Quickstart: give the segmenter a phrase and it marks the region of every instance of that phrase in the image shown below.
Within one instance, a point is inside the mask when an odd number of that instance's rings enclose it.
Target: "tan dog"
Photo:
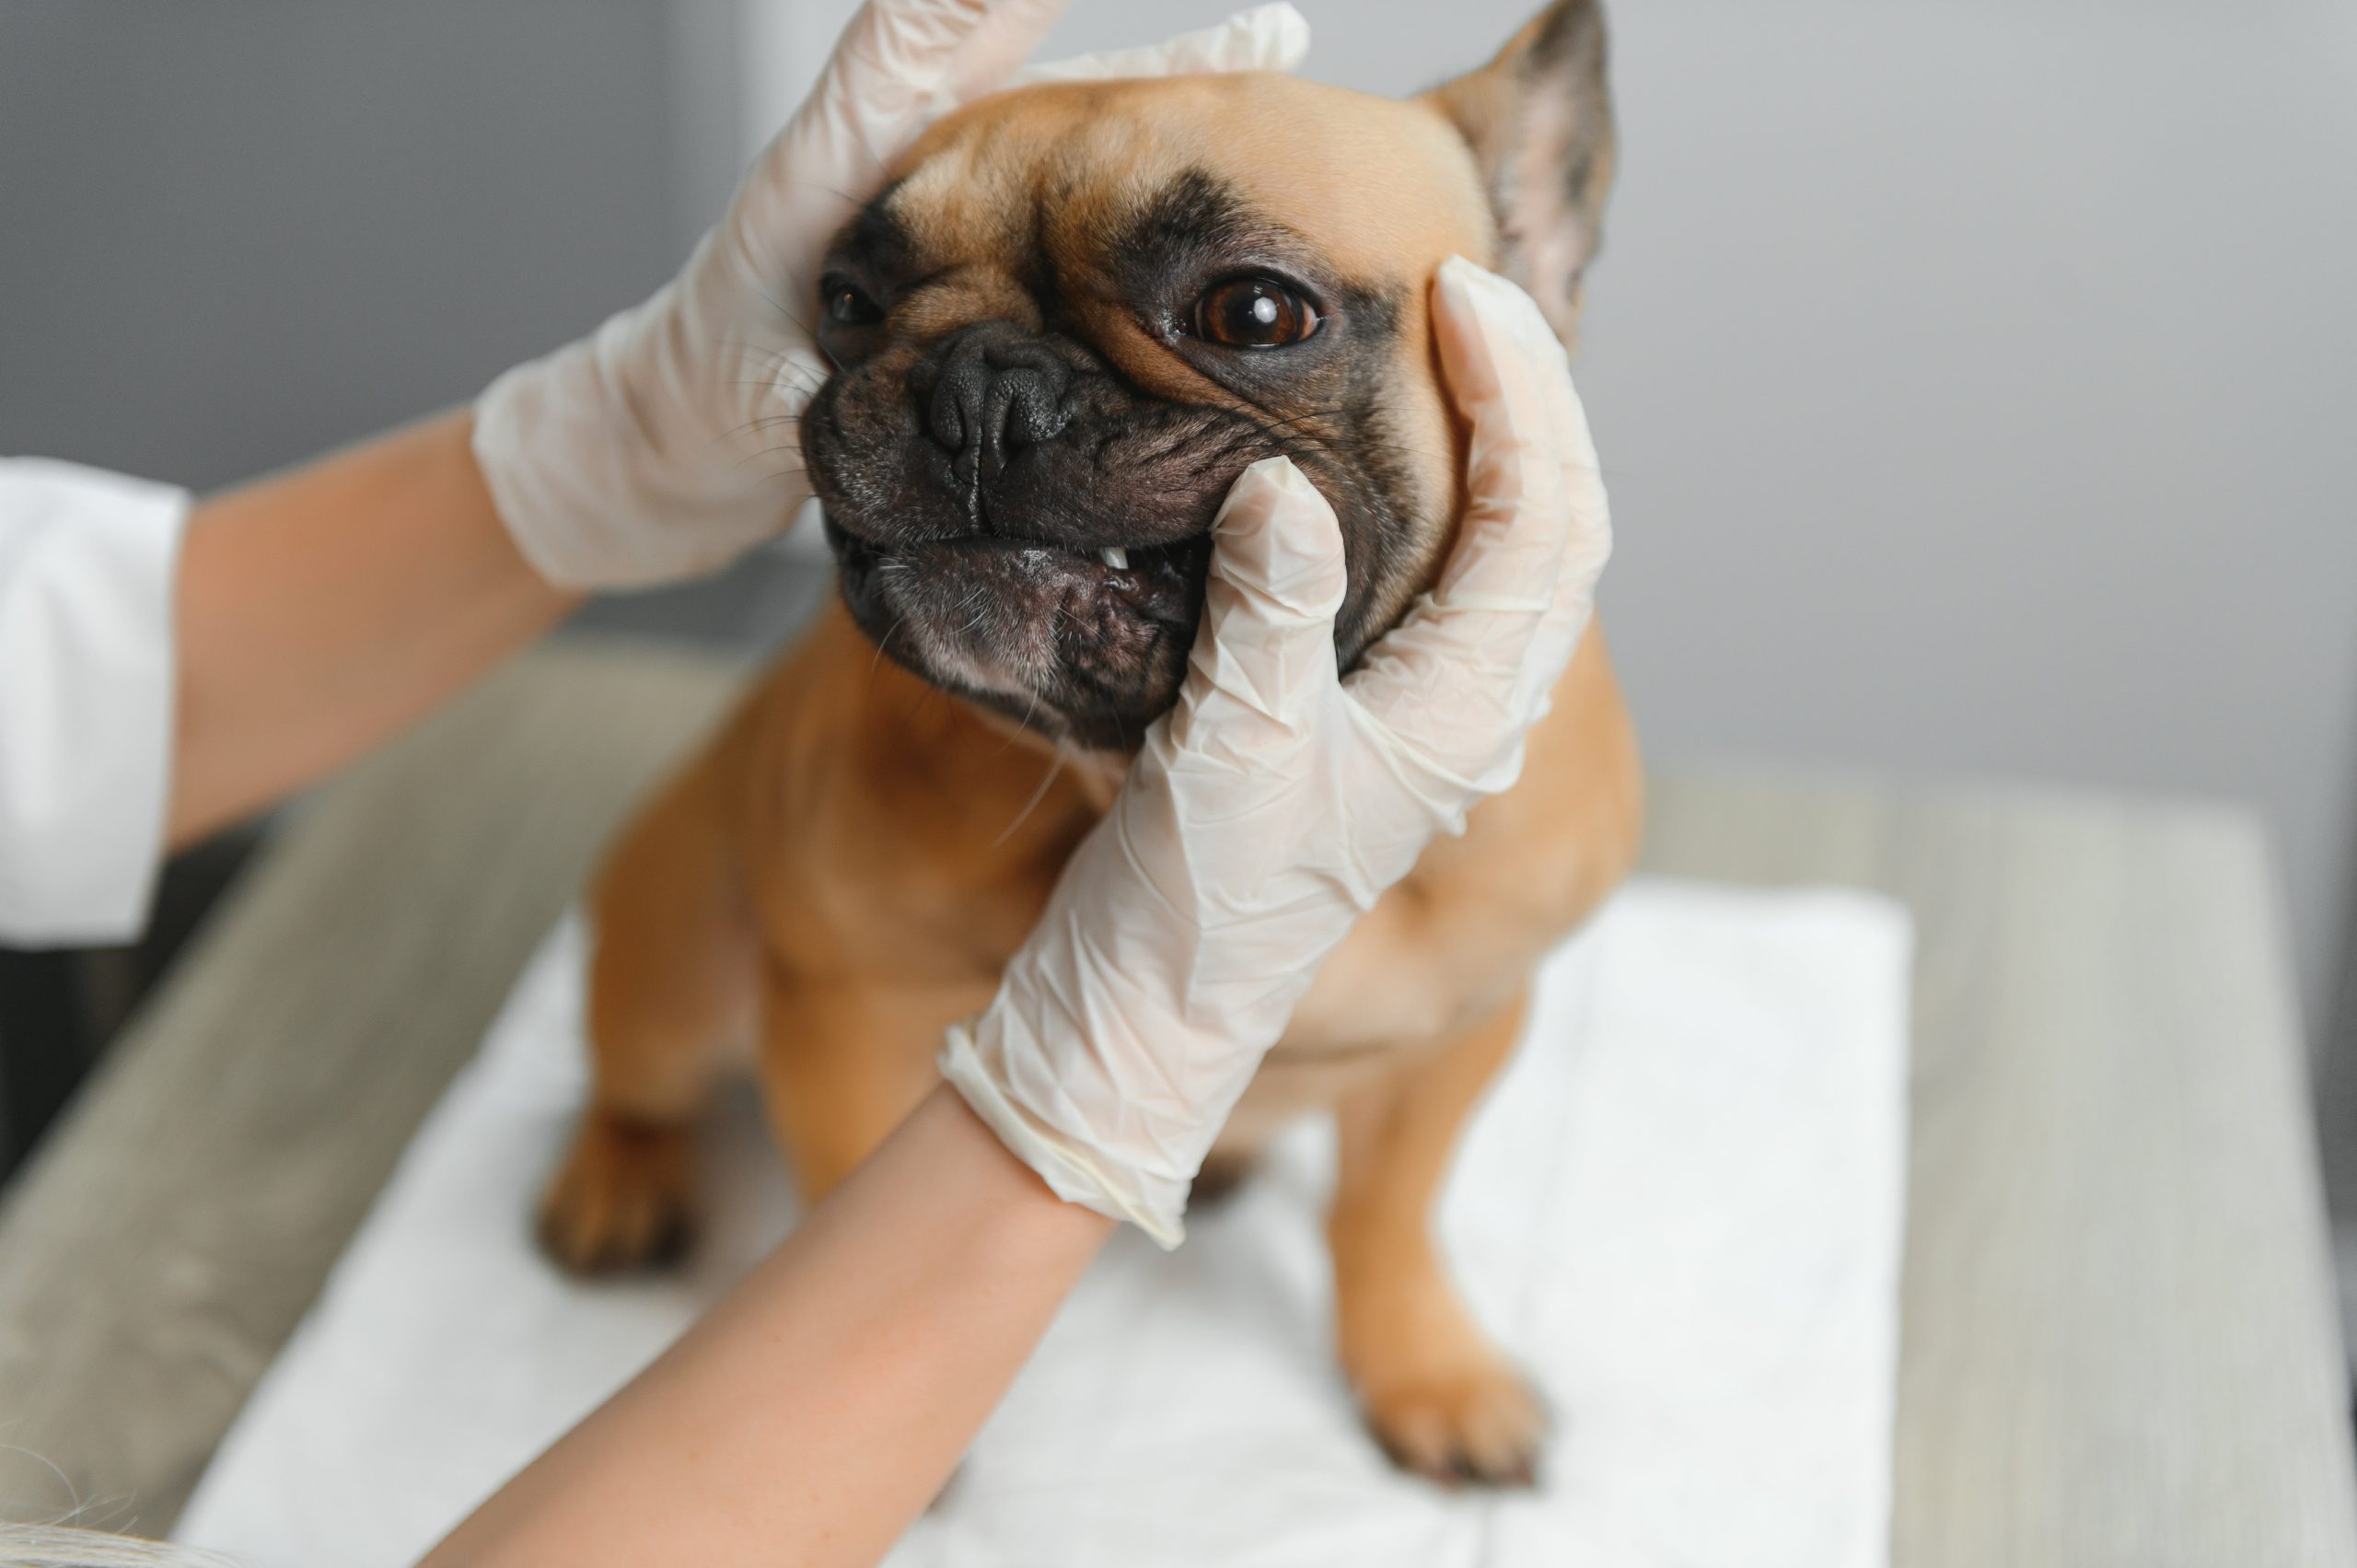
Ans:
[[[621,839],[595,894],[594,1102],[546,1201],[542,1236],[555,1258],[581,1271],[638,1266],[678,1249],[691,1225],[691,1131],[736,1040],[753,1039],[772,1118],[807,1194],[839,1181],[928,1089],[945,1026],[982,1007],[1069,853],[1098,816],[1141,730],[1173,701],[1199,612],[1213,512],[1244,466],[1286,452],[1337,506],[1351,578],[1336,636],[1347,668],[1435,575],[1462,505],[1463,442],[1440,388],[1427,317],[1429,279],[1452,251],[1497,264],[1535,294],[1568,343],[1612,164],[1601,24],[1591,3],[1565,0],[1529,24],[1487,68],[1403,103],[1264,74],[1032,87],[984,99],[935,126],[835,247],[819,341],[838,366],[799,428],[841,564],[842,597]],[[1206,1177],[1233,1175],[1273,1128],[1314,1109],[1339,1112],[1341,1163],[1329,1223],[1341,1357],[1377,1436],[1401,1462],[1441,1480],[1527,1481],[1545,1426],[1539,1404],[1463,1307],[1433,1249],[1427,1216],[1462,1121],[1515,1041],[1532,966],[1592,909],[1631,862],[1641,810],[1637,754],[1600,637],[1591,632],[1531,740],[1524,780],[1432,850],[1331,958],[1230,1124]]]

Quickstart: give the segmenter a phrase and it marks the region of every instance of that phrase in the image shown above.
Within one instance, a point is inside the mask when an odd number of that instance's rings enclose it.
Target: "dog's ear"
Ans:
[[[1582,275],[1600,242],[1602,211],[1613,173],[1614,136],[1606,67],[1607,51],[1604,20],[1596,0],[1558,0],[1519,31],[1489,64],[1431,91],[1425,99],[1455,124],[1471,148],[1490,196],[1501,234],[1501,269],[1535,297],[1567,347],[1575,336],[1582,297]]]

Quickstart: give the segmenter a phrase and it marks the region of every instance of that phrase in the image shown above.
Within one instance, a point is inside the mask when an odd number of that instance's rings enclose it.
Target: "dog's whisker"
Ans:
[[[874,680],[880,668],[880,663],[888,644],[905,623],[909,616],[903,612],[892,624],[882,638],[877,640],[868,673],[869,691],[872,694]]]
[[[1065,761],[1065,750],[1059,745],[1051,761],[1051,764],[1030,797],[1013,821],[993,840],[989,847],[994,850],[1006,842],[1028,819],[1045,798],[1050,788],[1060,775]],[[1037,701],[1035,693],[1034,708]]]

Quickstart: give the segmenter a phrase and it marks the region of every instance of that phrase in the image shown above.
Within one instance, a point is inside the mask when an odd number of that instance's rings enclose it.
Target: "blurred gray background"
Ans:
[[[2150,790],[2250,801],[2275,830],[2341,1213],[2357,1211],[2357,1005],[2349,998],[2357,850],[2357,16],[2345,0],[1624,0],[1611,9],[1623,157],[1578,371],[1611,477],[1620,540],[1606,610],[1640,723],[1657,759],[1765,761]],[[505,365],[581,332],[665,278],[821,57],[850,0],[408,0],[397,6],[287,0],[0,0],[0,452],[62,455],[210,488],[469,396]],[[1299,0],[1319,36],[1309,74],[1381,92],[1409,91],[1486,56],[1536,0]],[[608,621],[754,643],[775,637],[819,585],[790,550],[713,589],[600,610]],[[1132,42],[1224,15],[1224,0],[1079,0],[1055,47]]]

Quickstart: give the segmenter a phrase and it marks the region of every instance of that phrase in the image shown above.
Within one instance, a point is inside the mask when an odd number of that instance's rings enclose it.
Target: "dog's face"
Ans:
[[[1420,99],[1398,103],[1265,73],[1035,87],[987,99],[940,122],[901,161],[888,188],[838,238],[820,289],[819,342],[837,368],[804,416],[801,437],[853,617],[888,654],[932,681],[1073,746],[1127,749],[1175,699],[1200,612],[1213,514],[1241,470],[1263,457],[1289,455],[1333,504],[1342,527],[1351,584],[1335,632],[1345,668],[1430,581],[1454,533],[1461,452],[1429,341],[1428,282],[1452,251],[1503,266],[1535,294],[1568,341],[1610,168],[1600,27],[1592,4],[1566,0],[1533,22],[1492,65]]]

